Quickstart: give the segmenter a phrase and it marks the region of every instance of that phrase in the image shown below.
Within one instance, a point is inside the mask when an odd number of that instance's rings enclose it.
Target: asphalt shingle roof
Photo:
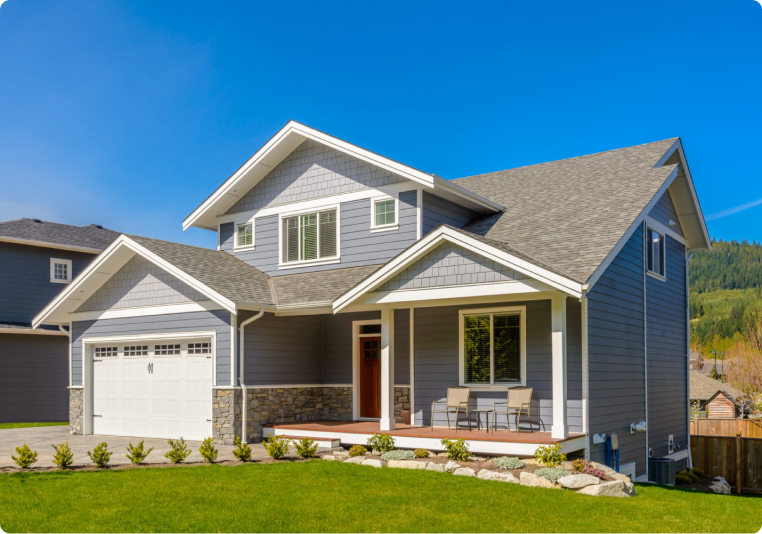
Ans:
[[[678,139],[674,138],[647,144],[530,166],[456,179],[454,183],[502,205],[507,209],[503,212],[482,217],[468,223],[463,230],[513,247],[582,283],[586,282],[658,191],[674,169],[673,165],[654,168],[655,164]]]
[[[690,398],[705,400],[710,398],[719,391],[723,391],[729,396],[736,400],[744,397],[743,392],[727,384],[703,375],[700,371],[690,370]]]
[[[277,298],[278,306],[324,302],[331,302],[349,290],[383,265],[371,265],[291,275],[272,277],[272,281]]]
[[[0,240],[4,237],[49,243],[53,246],[77,246],[103,250],[121,234],[94,224],[80,227],[28,218],[23,218],[15,220],[0,222]]]

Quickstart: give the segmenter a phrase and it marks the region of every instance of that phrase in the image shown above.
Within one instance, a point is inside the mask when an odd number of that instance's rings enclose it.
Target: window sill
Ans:
[[[397,230],[399,229],[399,225],[394,224],[396,225],[385,226],[373,227],[372,226],[370,232],[373,233],[377,233],[391,231]]]
[[[252,251],[256,249],[255,245],[246,245],[248,246],[235,247],[233,248],[233,252],[241,252]]]
[[[520,383],[516,383],[503,385],[485,385],[467,384],[461,383],[460,386],[463,387],[467,387],[473,390],[492,391],[506,391],[509,389],[516,387],[526,387],[525,381]]]
[[[64,280],[54,279],[50,279],[51,284],[52,283],[67,284],[71,282],[71,280]]]
[[[306,267],[327,265],[340,263],[340,257],[323,260],[318,260],[301,262],[285,263],[279,263],[278,267],[280,271],[281,270],[292,269]]]
[[[667,279],[666,277],[650,271],[647,271],[646,274],[651,277],[666,283]]]

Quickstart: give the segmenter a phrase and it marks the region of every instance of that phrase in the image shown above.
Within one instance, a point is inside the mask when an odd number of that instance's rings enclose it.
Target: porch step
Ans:
[[[341,439],[338,437],[319,437],[299,435],[291,435],[286,432],[280,432],[276,429],[265,427],[263,433],[267,436],[275,435],[284,436],[291,440],[297,441],[306,437],[311,439],[321,448],[336,448],[341,447]]]

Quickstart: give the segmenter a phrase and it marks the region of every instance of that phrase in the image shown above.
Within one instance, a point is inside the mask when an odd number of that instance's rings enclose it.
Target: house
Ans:
[[[217,232],[218,251],[127,235],[121,236],[35,317],[34,325],[71,325],[71,422],[77,433],[200,439],[210,435],[226,444],[242,433],[250,442],[274,433],[361,444],[375,431],[394,434],[398,446],[439,448],[442,436],[466,437],[474,453],[529,455],[542,445],[557,443],[566,451],[603,461],[606,447],[592,436],[617,434],[623,470],[645,477],[648,456],[668,456],[669,434],[682,445],[671,456],[685,466],[688,454],[688,333],[687,252],[711,246],[680,139],[676,138],[586,156],[448,181],[293,121],[287,124],[189,214],[182,225]],[[492,408],[513,386],[533,387],[531,419],[521,433],[469,431],[462,416],[459,431],[448,431],[445,414],[436,414],[431,428],[432,402],[442,400],[455,385],[471,387],[471,408]],[[409,409],[413,425],[400,423]],[[506,416],[500,416],[497,428],[506,429]]]
[[[700,411],[706,411],[706,418],[734,418],[740,415],[743,406],[740,400],[746,397],[743,392],[730,385],[711,378],[698,371],[690,370],[690,400],[698,401]]]
[[[727,375],[734,362],[734,358],[726,358],[723,360],[717,360],[715,365],[715,361],[713,358],[704,359],[700,369],[703,376],[712,377],[715,375],[715,366],[716,368],[716,375],[719,380],[727,380]]]
[[[0,222],[0,263],[3,275],[0,284],[0,363],[4,371],[0,375],[0,423],[31,422],[66,422],[69,416],[69,345],[67,332],[55,326],[32,329],[32,318],[90,262],[120,234],[96,225],[78,227],[28,218]]]
[[[693,351],[690,354],[689,366],[691,370],[702,370],[704,363],[704,361],[702,356],[699,352]]]

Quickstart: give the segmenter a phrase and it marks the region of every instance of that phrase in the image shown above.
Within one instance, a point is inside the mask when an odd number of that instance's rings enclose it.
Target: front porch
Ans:
[[[338,441],[343,446],[350,446],[356,444],[365,445],[372,435],[383,432],[394,437],[396,447],[406,449],[424,448],[436,452],[445,451],[440,441],[444,438],[454,439],[465,438],[472,453],[490,455],[532,456],[538,446],[560,444],[563,453],[571,453],[585,448],[585,433],[570,433],[569,438],[561,439],[552,437],[551,432],[529,432],[501,431],[471,430],[460,428],[458,430],[439,427],[434,428],[397,423],[395,430],[382,430],[379,421],[343,421],[323,420],[298,423],[270,424],[264,425],[264,436],[309,437],[318,441]]]

